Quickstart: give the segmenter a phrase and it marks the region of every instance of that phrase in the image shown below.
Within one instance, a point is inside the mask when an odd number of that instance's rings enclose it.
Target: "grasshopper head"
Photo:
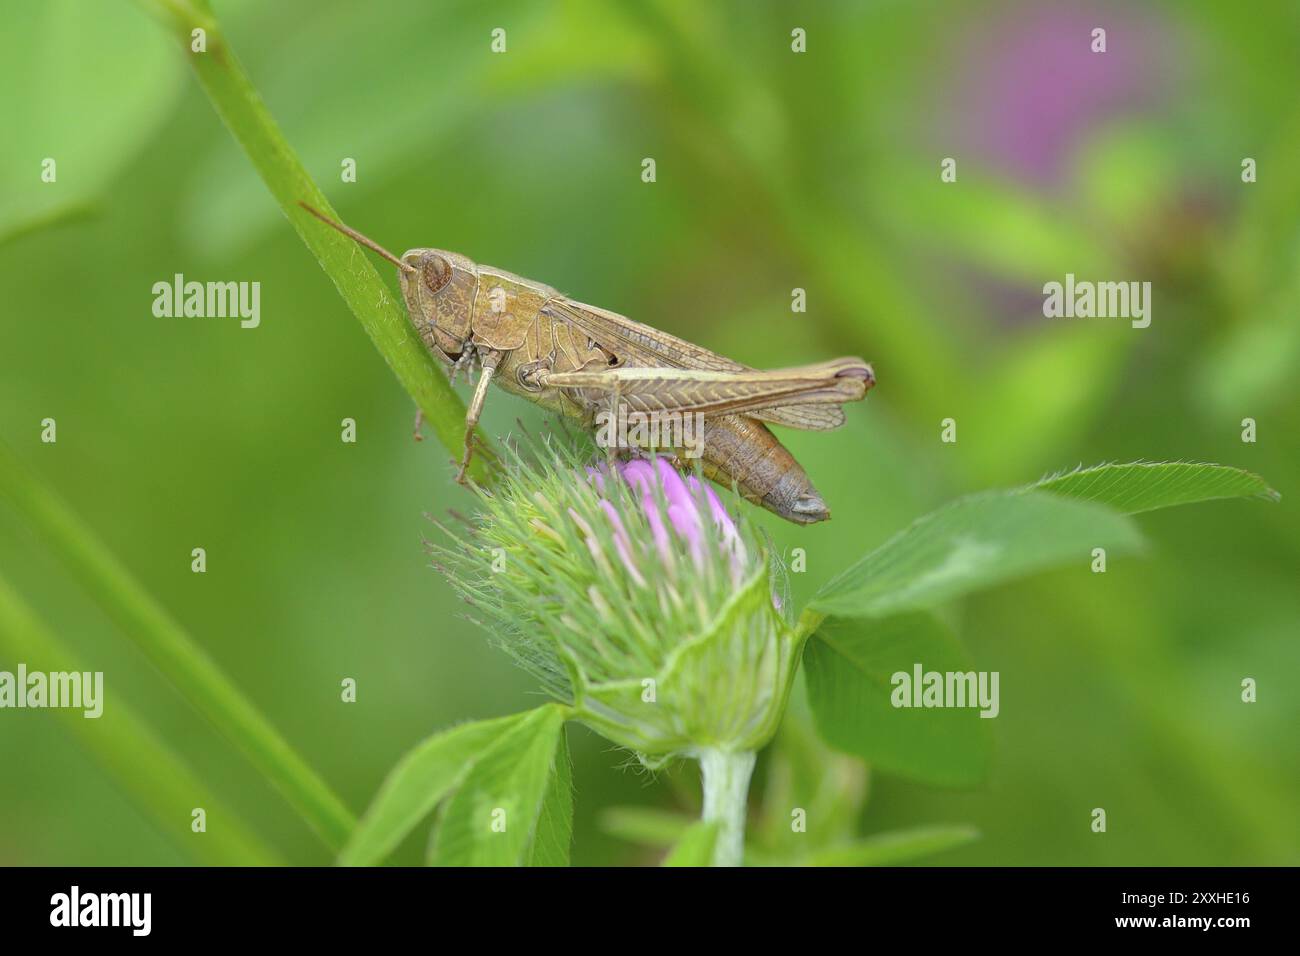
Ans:
[[[371,250],[398,267],[400,285],[410,320],[423,341],[435,356],[450,365],[462,354],[470,337],[472,312],[478,283],[478,272],[474,262],[459,254],[435,249],[413,249],[399,258],[371,239],[314,208],[301,200],[298,204],[310,214],[359,244]]]
[[[406,252],[401,258],[405,266],[399,273],[399,281],[409,317],[417,332],[433,353],[450,365],[463,351],[470,336],[472,311],[478,283],[478,273],[475,264],[466,257],[457,253],[433,249],[414,249]]]

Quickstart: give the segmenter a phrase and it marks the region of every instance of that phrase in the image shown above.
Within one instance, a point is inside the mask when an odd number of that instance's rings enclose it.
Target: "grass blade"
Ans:
[[[458,459],[463,449],[466,408],[436,360],[430,355],[366,254],[351,241],[314,218],[298,205],[304,201],[337,220],[341,220],[300,162],[228,44],[206,0],[136,0],[160,18],[175,34],[213,107],[247,155],[289,221],[331,280],[443,445]],[[482,453],[471,462],[469,476],[481,484],[487,483],[492,454],[480,434]],[[206,53],[191,52],[192,30],[206,31]]]
[[[6,444],[0,441],[0,496],[9,499],[97,602],[189,702],[245,753],[255,767],[280,791],[332,850],[341,848],[356,823],[351,812],[160,604],[143,588],[58,496],[46,488]]]
[[[649,847],[666,848],[676,844],[697,819],[678,812],[648,806],[612,806],[601,810],[599,821],[602,832],[624,841]]]
[[[822,867],[851,867],[895,865],[967,844],[979,838],[979,831],[973,827],[960,825],[932,825],[882,833],[814,853],[806,862],[807,865]]]
[[[88,720],[81,710],[61,708],[55,710],[90,754],[148,814],[181,851],[208,865],[277,865],[283,862],[275,852],[264,845],[150,729],[125,702],[114,698],[104,703],[101,716]],[[84,672],[90,670],[46,627],[4,577],[0,575],[0,646],[33,671]],[[214,826],[200,836],[190,830],[191,812],[194,807],[203,807]]]

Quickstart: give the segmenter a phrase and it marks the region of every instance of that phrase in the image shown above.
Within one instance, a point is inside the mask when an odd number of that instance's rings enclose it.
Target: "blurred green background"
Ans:
[[[1283,494],[1281,506],[1229,500],[1142,517],[1152,550],[1099,576],[1064,571],[1000,589],[958,607],[959,630],[979,668],[1002,672],[995,769],[983,789],[953,793],[874,775],[859,833],[937,822],[974,823],[983,838],[931,859],[947,864],[1270,864],[1298,862],[1298,558],[1296,374],[1300,374],[1300,58],[1300,10],[1293,2],[993,3],[384,2],[216,2],[227,36],[291,142],[348,223],[394,249],[438,245],[531,277],[762,368],[857,353],[874,362],[880,385],[837,434],[782,432],[835,512],[831,523],[800,529],[760,514],[780,548],[805,547],[808,567],[791,584],[804,597],[850,560],[949,497],[1100,460],[1207,459],[1259,471]],[[422,553],[426,514],[470,507],[436,441],[411,441],[412,405],[214,114],[164,30],[130,2],[7,3],[0,67],[5,144],[0,154],[0,434],[61,494],[359,813],[397,757],[438,727],[533,706],[538,691],[470,625]],[[108,705],[127,700],[270,843],[293,862],[328,863],[329,854],[258,775],[149,667],[8,507],[0,510],[0,567],[68,644],[106,675]],[[182,864],[195,858],[165,836],[48,711],[0,712],[0,864]],[[576,864],[646,863],[658,857],[603,827],[609,808],[632,805],[695,813],[693,767],[646,775],[603,740],[575,726]],[[1153,322],[1043,319],[1041,286],[1065,277],[1153,282]],[[197,280],[261,281],[262,323],[153,317],[151,285],[179,272]],[[493,434],[539,419],[525,404],[496,392],[484,418]],[[939,442],[941,418],[958,420],[958,443]],[[44,417],[58,419],[58,444],[39,442]],[[1240,703],[1245,676],[1259,680],[1259,703]],[[1087,827],[1096,806],[1110,815],[1105,837]],[[58,183],[39,182],[45,156],[58,159]],[[359,422],[355,446],[339,441],[344,416]],[[958,182],[940,184],[942,158],[957,159]],[[207,548],[208,573],[190,572],[193,547]],[[507,29],[507,53],[489,52],[492,28]],[[357,678],[358,702],[340,702],[342,678]],[[1088,52],[1095,26],[1107,29],[1107,53]],[[1258,183],[1241,182],[1242,158],[1258,161]],[[790,312],[794,287],[807,289],[808,312]],[[791,53],[792,28],[807,30],[807,53]],[[356,159],[357,183],[339,181],[343,158]],[[656,159],[657,183],[641,182],[642,158]],[[1244,417],[1258,421],[1258,442],[1241,442]],[[396,859],[419,860],[414,838]]]

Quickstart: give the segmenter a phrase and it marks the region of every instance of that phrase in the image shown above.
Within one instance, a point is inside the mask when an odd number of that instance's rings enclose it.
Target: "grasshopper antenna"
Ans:
[[[359,244],[375,252],[404,271],[411,273],[419,272],[415,267],[405,262],[372,240],[347,226],[328,217],[305,202],[299,200],[298,205],[314,216]]]

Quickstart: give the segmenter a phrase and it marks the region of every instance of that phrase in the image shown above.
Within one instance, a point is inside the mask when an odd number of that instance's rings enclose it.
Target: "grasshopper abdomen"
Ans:
[[[735,486],[742,497],[796,523],[809,524],[830,518],[829,509],[800,464],[765,425],[753,419],[738,415],[728,415],[706,420],[704,430],[703,471],[706,477],[726,487]]]

